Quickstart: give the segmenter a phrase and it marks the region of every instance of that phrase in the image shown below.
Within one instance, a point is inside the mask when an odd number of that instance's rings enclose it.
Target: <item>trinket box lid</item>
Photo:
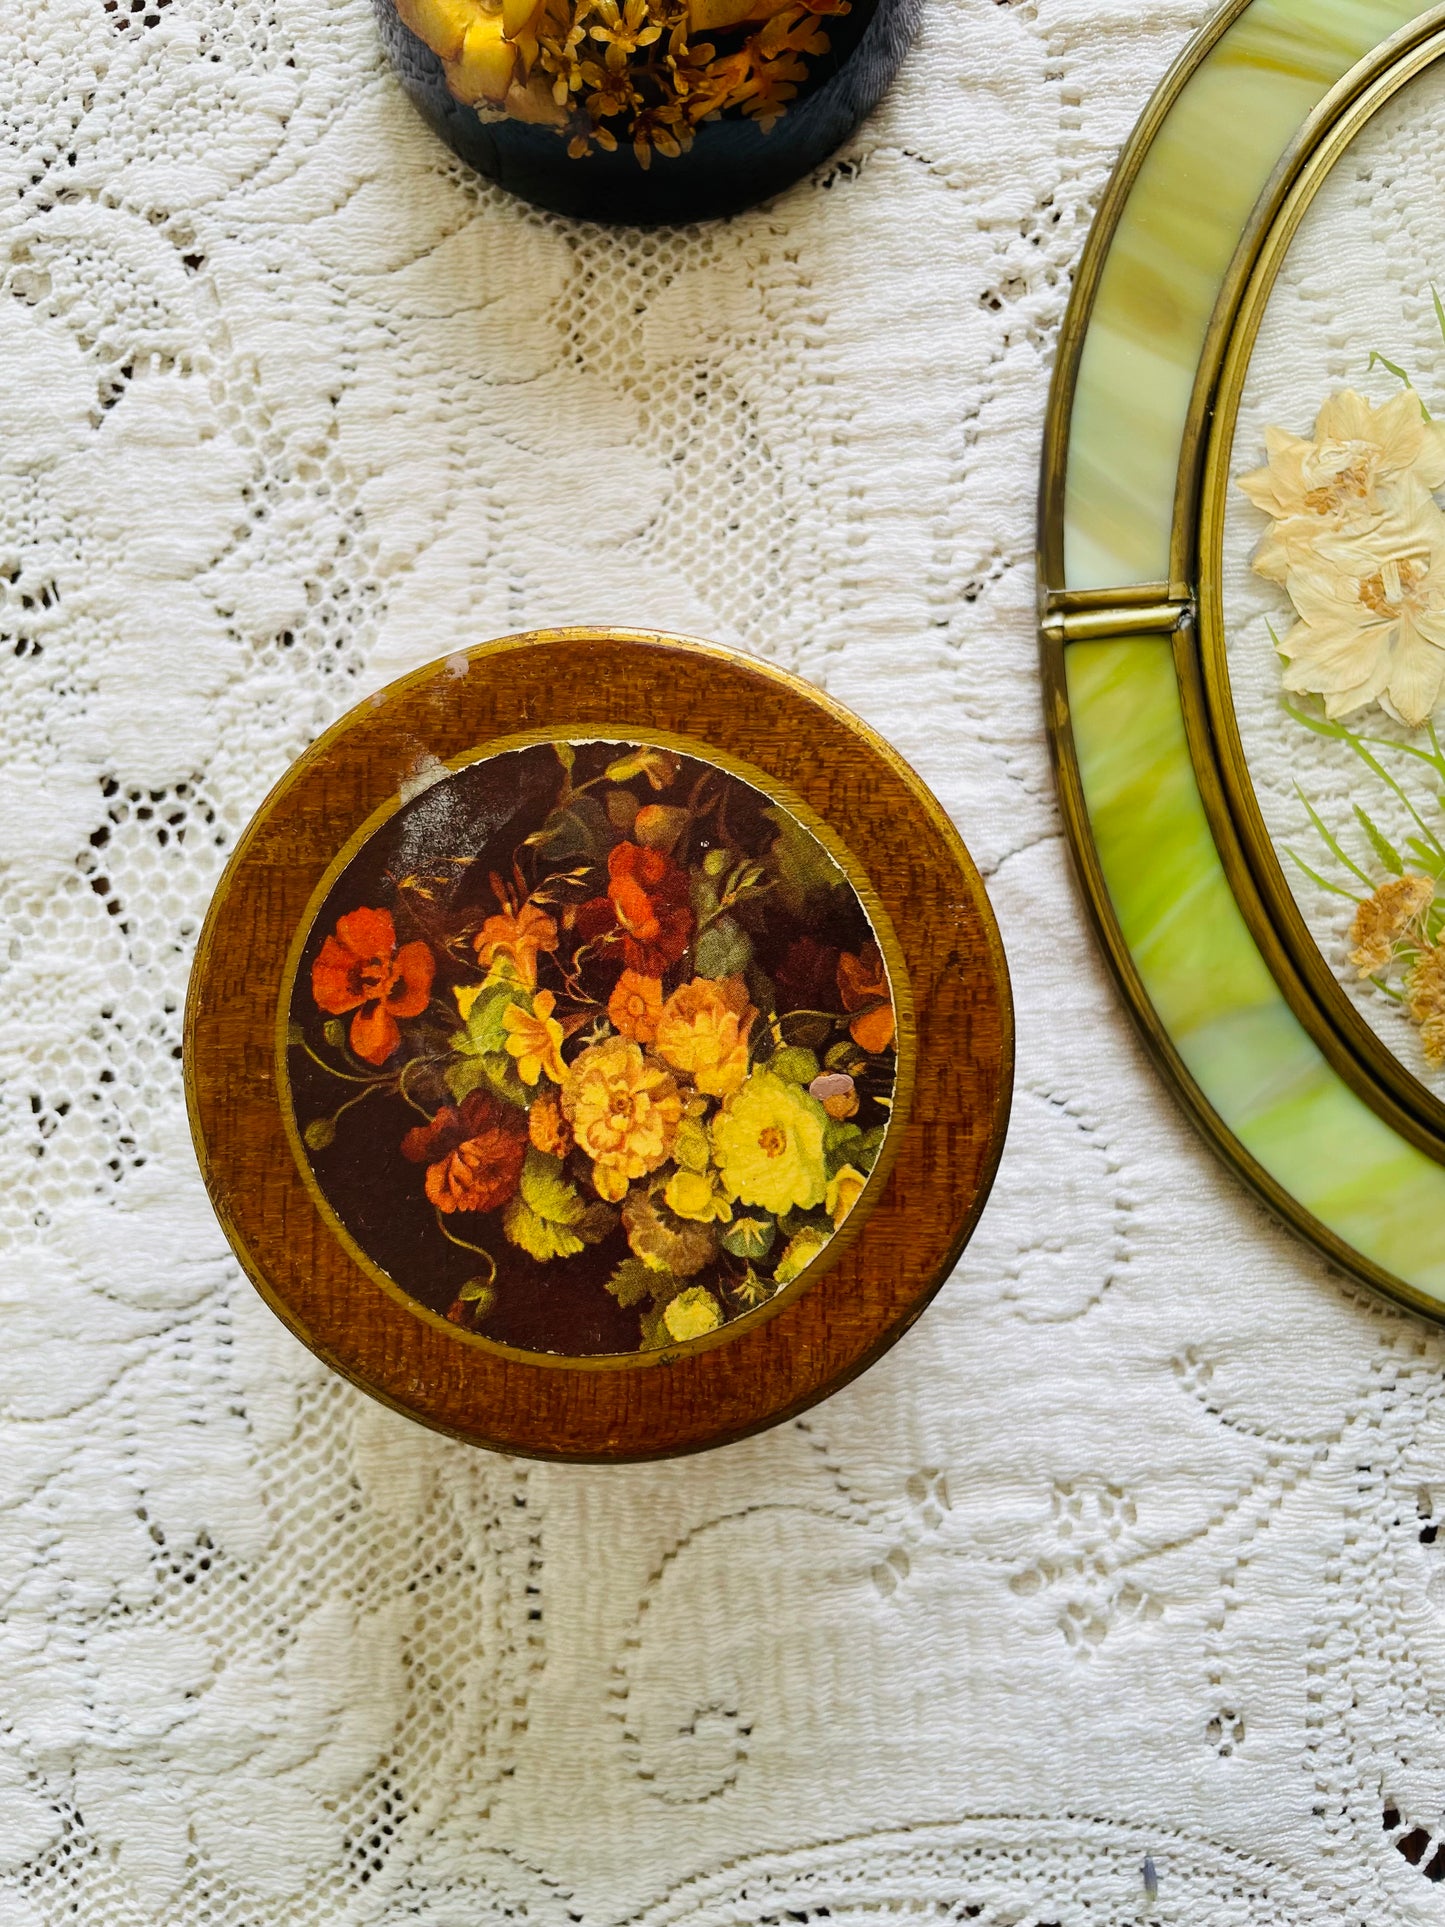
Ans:
[[[508,1452],[563,1459],[638,1459],[698,1450],[774,1424],[848,1382],[904,1333],[948,1275],[982,1210],[1002,1149],[1012,1085],[1012,1015],[1003,951],[983,886],[955,830],[917,776],[860,720],[791,675],[723,649],[653,632],[573,629],[518,636],[451,655],[377,694],[334,725],[286,774],[242,837],[218,888],[199,945],[186,1012],[185,1071],[193,1134],[213,1204],[243,1267],[272,1308],[312,1350],[367,1391],[429,1426]]]

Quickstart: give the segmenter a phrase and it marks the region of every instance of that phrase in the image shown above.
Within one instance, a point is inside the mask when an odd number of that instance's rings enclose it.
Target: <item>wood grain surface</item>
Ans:
[[[1003,951],[982,884],[957,834],[919,778],[859,720],[806,685],[764,664],[706,645],[648,632],[574,629],[524,635],[449,656],[369,699],[324,735],[289,771],[247,829],[220,883],[198,945],[186,1011],[185,1076],[196,1150],[216,1212],[242,1264],[271,1307],[317,1355],[376,1397],[432,1427],[495,1449],[554,1459],[629,1460],[689,1452],[740,1437],[803,1409],[865,1369],[915,1321],[955,1264],[988,1194],[1005,1136],[1012,1083],[1012,1012]],[[915,1017],[913,1102],[889,1133],[896,1160],[882,1192],[846,1251],[770,1317],[704,1345],[611,1360],[545,1359],[501,1352],[383,1289],[351,1260],[314,1205],[286,1138],[273,1044],[286,957],[324,872],[367,817],[420,771],[524,730],[558,728],[642,740],[661,730],[700,739],[790,788],[848,844],[892,922],[909,976]]]

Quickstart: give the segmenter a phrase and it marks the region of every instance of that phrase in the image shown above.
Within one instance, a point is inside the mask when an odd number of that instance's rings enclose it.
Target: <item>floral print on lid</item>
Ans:
[[[856,889],[811,829],[757,788],[708,761],[651,744],[557,741],[504,752],[449,774],[394,812],[341,869],[305,938],[287,1012],[287,1067],[301,1156],[327,1205],[373,1267],[460,1328],[522,1349],[581,1356],[663,1348],[706,1336],[767,1302],[822,1254],[863,1195],[891,1120],[897,1045],[894,994],[876,932]]]

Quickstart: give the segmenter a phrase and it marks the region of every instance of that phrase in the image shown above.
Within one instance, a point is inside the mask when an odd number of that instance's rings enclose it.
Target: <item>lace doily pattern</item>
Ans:
[[[1138,1050],[1081,922],[1054,813],[1034,670],[1033,497],[1048,364],[1073,262],[1117,145],[1203,9],[1198,0],[938,0],[886,106],[814,183],[728,226],[648,236],[567,228],[469,180],[399,98],[362,0],[47,0],[16,11],[4,79],[0,355],[4,1024],[0,1037],[0,1922],[5,1927],[418,1923],[748,1922],[909,1914],[1017,1927],[1154,1919],[1207,1927],[1438,1921],[1445,1770],[1437,1735],[1441,1342],[1359,1295],[1266,1221],[1196,1142]],[[905,1344],[807,1420],[694,1462],[600,1471],[523,1468],[425,1435],[314,1366],[242,1280],[206,1207],[186,1140],[177,1049],[189,950],[226,851],[287,762],[344,708],[456,642],[564,620],[656,623],[777,658],[854,705],[915,763],[963,827],[1001,913],[1019,1007],[1015,1128],[991,1207],[961,1269]]]

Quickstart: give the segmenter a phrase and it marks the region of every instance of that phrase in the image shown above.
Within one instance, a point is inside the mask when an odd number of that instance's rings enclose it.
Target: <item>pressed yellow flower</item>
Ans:
[[[600,1196],[616,1203],[626,1195],[630,1182],[659,1168],[669,1157],[684,1108],[674,1078],[664,1066],[646,1060],[637,1043],[615,1036],[584,1050],[566,1074],[561,1093],[563,1111],[571,1125],[578,1146],[593,1162],[593,1183]]]
[[[476,0],[398,0],[397,11],[404,24],[446,61],[454,60],[460,53],[467,29],[482,13]]]
[[[1289,665],[1282,680],[1286,689],[1321,695],[1329,717],[1345,716],[1376,701],[1406,726],[1419,727],[1430,717],[1445,686],[1445,515],[1426,497],[1410,527],[1354,544],[1320,545],[1310,566],[1290,570],[1287,587],[1300,619],[1279,645]]]
[[[517,1003],[508,1004],[501,1017],[506,1031],[505,1049],[516,1061],[519,1076],[526,1085],[535,1086],[543,1072],[555,1083],[561,1084],[567,1073],[559,1052],[564,1034],[561,1024],[551,1016],[556,1003],[552,992],[543,990],[534,994],[531,1014]]]
[[[721,1307],[715,1297],[703,1287],[690,1287],[669,1301],[662,1313],[663,1322],[670,1336],[679,1342],[703,1336],[720,1328],[724,1321]]]
[[[663,1007],[656,1023],[655,1048],[663,1060],[691,1076],[700,1092],[724,1098],[739,1088],[747,1075],[749,1034],[757,1016],[741,976],[717,981],[699,978],[678,988]]]
[[[554,99],[551,85],[543,72],[535,72],[525,85],[515,80],[509,88],[504,103],[507,113],[511,118],[535,125],[550,126],[562,130],[566,128],[570,111]]]
[[[1319,412],[1312,438],[1298,438],[1276,427],[1266,430],[1267,466],[1241,479],[1241,490],[1276,523],[1260,544],[1253,564],[1260,574],[1283,583],[1292,564],[1308,560],[1309,551],[1323,534],[1358,539],[1388,521],[1409,521],[1428,492],[1445,485],[1445,424],[1425,422],[1416,396],[1408,391],[1377,407],[1356,392],[1344,389],[1330,398]]]
[[[631,141],[641,166],[649,166],[654,151],[673,158],[688,151],[699,123],[734,108],[770,127],[809,76],[805,58],[826,56],[830,43],[818,16],[850,12],[850,0],[683,0],[397,0],[401,19],[441,57],[448,87],[456,98],[484,113],[499,108],[512,119],[553,127],[576,159],[598,148],[616,152],[619,133]],[[617,784],[642,774],[659,793],[673,781],[678,760],[674,753],[645,747],[626,754],[605,772]],[[642,840],[668,847],[686,813],[671,807],[649,817]],[[689,37],[706,21],[734,37],[731,49]]]
[[[1437,1069],[1445,1065],[1445,946],[1436,946],[1426,951],[1412,969],[1406,981],[1407,1007],[1410,1017],[1421,1028],[1424,1053],[1431,1066]]]
[[[733,1215],[730,1203],[717,1187],[712,1173],[679,1168],[670,1179],[664,1191],[665,1204],[679,1217],[702,1223],[716,1221],[729,1223]]]
[[[853,1208],[867,1183],[867,1176],[849,1164],[843,1166],[828,1183],[825,1195],[824,1204],[836,1228],[841,1225]]]
[[[594,10],[600,18],[589,29],[590,38],[604,44],[606,64],[614,71],[620,71],[637,51],[656,42],[664,31],[662,25],[650,17],[647,0],[625,0],[625,6],[620,9],[615,0],[598,0]]]
[[[1393,959],[1399,940],[1434,897],[1434,880],[1412,874],[1387,880],[1357,910],[1351,929],[1352,950],[1349,959],[1361,978],[1367,978],[1386,968]]]
[[[828,1119],[821,1105],[798,1086],[759,1069],[726,1101],[712,1124],[714,1154],[729,1196],[781,1216],[790,1209],[808,1210],[822,1203],[825,1195],[824,1135]]]

